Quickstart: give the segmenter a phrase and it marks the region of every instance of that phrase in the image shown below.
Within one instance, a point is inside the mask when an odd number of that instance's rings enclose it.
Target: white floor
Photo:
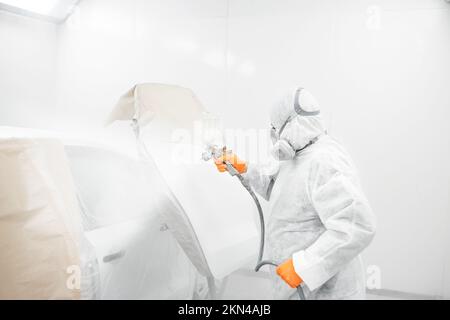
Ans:
[[[228,299],[233,300],[233,299],[256,300],[270,300],[272,296],[271,293],[271,284],[268,272],[261,272],[257,274],[250,270],[240,270],[230,275],[223,285],[218,297],[221,299]],[[422,296],[418,295],[385,290],[383,291],[373,293],[367,292],[367,300],[410,300],[433,299],[433,297]]]
[[[221,300],[222,299],[266,300],[270,300],[272,296],[271,292],[272,288],[268,273],[263,273],[261,272],[257,274],[250,270],[241,270],[230,275],[224,284],[223,291],[220,295]]]

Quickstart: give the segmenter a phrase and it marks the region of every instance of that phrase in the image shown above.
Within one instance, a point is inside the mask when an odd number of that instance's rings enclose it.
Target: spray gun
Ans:
[[[219,159],[223,159],[223,163],[226,165],[228,173],[232,176],[236,176],[242,184],[252,197],[254,201],[258,211],[260,223],[260,243],[258,259],[257,263],[255,267],[255,271],[258,272],[262,266],[267,265],[271,265],[277,267],[279,266],[276,263],[268,260],[261,260],[263,259],[265,243],[265,227],[264,216],[262,208],[258,198],[253,190],[249,184],[244,178],[229,161],[225,160],[228,157],[224,157],[224,155],[233,153],[232,151],[227,149],[225,146],[221,148],[216,145],[210,145],[207,145],[205,152],[203,152],[202,157],[203,161],[208,161],[212,159],[216,160]],[[301,285],[297,287],[297,292],[299,296],[300,300],[306,300]]]
[[[202,154],[202,157],[204,161],[208,161],[214,158],[215,160],[219,159],[228,153],[229,154],[231,154],[231,150],[228,151],[225,146],[222,148],[220,148],[216,145],[209,145],[206,147],[206,151]],[[227,169],[230,175],[233,176],[239,175],[239,173],[228,161],[224,161],[224,163],[227,167]]]

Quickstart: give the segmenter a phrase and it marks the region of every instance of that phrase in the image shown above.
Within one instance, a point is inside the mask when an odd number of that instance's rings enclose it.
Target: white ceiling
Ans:
[[[80,1],[78,0],[0,0],[0,10],[3,10],[23,15],[46,20],[57,23],[64,21],[69,16],[72,11],[74,6]]]

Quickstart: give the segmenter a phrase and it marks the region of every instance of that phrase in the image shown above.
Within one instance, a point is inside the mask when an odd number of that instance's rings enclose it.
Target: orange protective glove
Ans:
[[[292,288],[297,288],[303,281],[300,277],[295,271],[292,259],[289,259],[279,266],[277,267],[276,271],[279,276]]]
[[[227,171],[227,167],[224,163],[224,161],[228,161],[240,174],[245,173],[247,170],[247,166],[246,162],[239,159],[235,154],[231,153],[226,153],[221,157],[217,159],[215,159],[215,163],[217,168],[220,172],[224,172]]]

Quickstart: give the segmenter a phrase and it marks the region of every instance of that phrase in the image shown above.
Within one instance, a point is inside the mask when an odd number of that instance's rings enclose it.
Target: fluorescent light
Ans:
[[[8,5],[35,13],[43,15],[50,15],[57,5],[59,0],[1,0],[1,2]]]
[[[0,10],[3,10],[18,14],[46,20],[58,23],[64,21],[72,12],[74,7],[80,0],[0,0]]]

